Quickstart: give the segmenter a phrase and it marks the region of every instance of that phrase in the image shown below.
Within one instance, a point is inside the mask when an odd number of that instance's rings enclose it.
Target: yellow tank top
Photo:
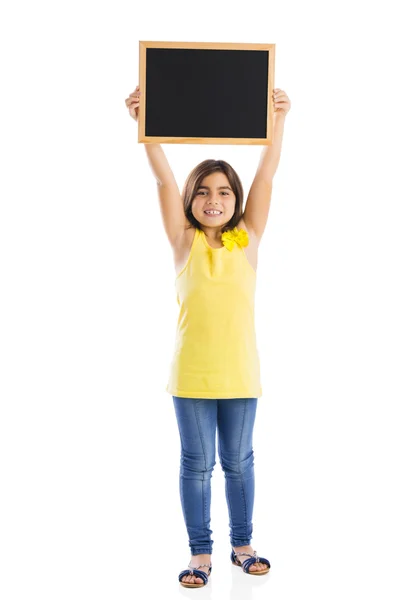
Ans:
[[[258,397],[262,396],[259,359],[256,341],[254,318],[254,306],[256,279],[256,272],[250,264],[240,241],[248,233],[239,229],[239,236],[228,232],[222,236],[224,246],[220,248],[211,248],[203,231],[196,229],[188,260],[176,278],[175,283],[179,308],[175,346],[166,392],[178,397],[220,399]]]

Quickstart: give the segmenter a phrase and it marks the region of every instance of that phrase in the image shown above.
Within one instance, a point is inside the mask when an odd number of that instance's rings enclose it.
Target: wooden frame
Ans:
[[[159,143],[272,145],[273,141],[273,105],[272,96],[274,85],[275,44],[246,43],[176,42],[139,41],[139,83],[141,99],[138,127],[138,142]],[[171,131],[195,130],[197,135],[171,135]],[[238,53],[198,53],[197,50],[230,51],[242,51]],[[183,53],[172,52],[168,55],[167,50],[189,50],[193,52],[185,53],[186,60],[182,64]],[[180,65],[184,64],[185,70],[174,69],[172,58]],[[198,75],[189,66],[201,64]],[[214,131],[223,131],[221,136],[208,134]],[[194,107],[194,114],[190,115],[190,107]],[[149,72],[152,64],[154,69],[153,74]],[[160,104],[161,93],[165,99]],[[229,63],[229,69],[223,67]],[[171,116],[171,123],[166,121]],[[166,81],[162,80],[165,73]]]

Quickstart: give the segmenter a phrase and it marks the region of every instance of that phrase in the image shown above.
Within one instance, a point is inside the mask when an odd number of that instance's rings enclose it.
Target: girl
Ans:
[[[272,190],[272,182],[279,163],[285,118],[290,108],[290,100],[283,90],[275,88],[272,95],[274,106],[274,143],[264,148],[243,212],[243,191],[241,181],[232,167],[223,160],[205,160],[192,170],[184,185],[182,197],[160,144],[146,143],[144,147],[156,181],[164,227],[173,250],[176,273],[177,300],[180,307],[174,353],[167,390],[172,396],[181,442],[180,477],[180,498],[191,551],[189,569],[181,572],[177,578],[184,587],[200,587],[206,585],[212,568],[211,562],[212,546],[210,523],[211,477],[215,462],[215,437],[218,430],[218,454],[225,477],[225,491],[229,514],[231,551],[230,560],[247,574],[262,575],[269,571],[270,564],[267,559],[257,556],[251,545],[254,496],[254,464],[252,438],[258,397],[262,395],[258,354],[254,326],[254,301],[258,247],[267,222]],[[138,87],[125,101],[131,115],[137,122],[139,117],[140,91]]]

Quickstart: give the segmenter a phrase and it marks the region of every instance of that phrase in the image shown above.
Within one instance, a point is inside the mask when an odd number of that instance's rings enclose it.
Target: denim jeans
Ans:
[[[216,433],[218,429],[218,454],[225,478],[225,494],[229,513],[230,541],[232,547],[250,545],[253,528],[252,521],[254,498],[254,457],[252,445],[253,428],[256,414],[257,398],[211,399],[186,398],[173,396],[174,405],[181,442],[179,485],[181,503],[192,555],[199,554],[212,554],[212,544],[210,522],[211,478],[215,463],[215,447]]]

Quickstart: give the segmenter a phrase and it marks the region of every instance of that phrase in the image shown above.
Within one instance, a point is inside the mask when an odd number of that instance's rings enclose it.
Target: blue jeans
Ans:
[[[218,430],[218,450],[220,462],[225,475],[225,494],[229,513],[230,541],[232,547],[250,545],[253,530],[252,521],[254,498],[254,457],[252,445],[252,438],[258,398],[212,399],[185,398],[173,396],[174,405],[181,442],[179,486],[181,503],[192,555],[201,554],[212,554],[212,544],[210,522],[211,478],[215,462],[215,450],[216,430]]]

